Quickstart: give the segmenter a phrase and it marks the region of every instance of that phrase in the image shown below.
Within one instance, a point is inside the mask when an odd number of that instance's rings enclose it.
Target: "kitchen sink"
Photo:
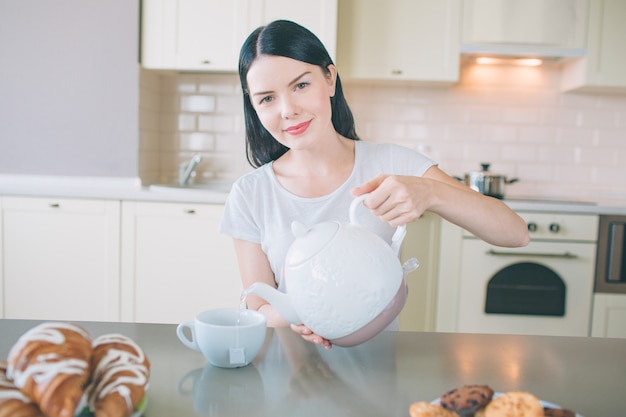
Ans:
[[[212,192],[227,193],[230,191],[232,184],[232,180],[212,180],[206,182],[187,184],[183,186],[176,184],[154,184],[149,186],[149,191],[162,192],[188,192],[192,191],[197,192]]]

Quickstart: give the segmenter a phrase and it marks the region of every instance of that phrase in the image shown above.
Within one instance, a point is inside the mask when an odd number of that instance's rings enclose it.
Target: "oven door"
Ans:
[[[514,249],[494,247],[480,240],[466,238],[463,243],[458,324],[458,332],[580,336],[588,336],[591,312],[596,243],[585,243],[533,241],[527,247]]]

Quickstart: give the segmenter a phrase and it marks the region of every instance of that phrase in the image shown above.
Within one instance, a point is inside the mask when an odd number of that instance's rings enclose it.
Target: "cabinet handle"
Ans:
[[[626,223],[610,223],[609,234],[609,240],[607,272],[606,281],[609,282],[620,282],[621,280],[623,265],[622,257],[624,252],[623,247],[625,239],[624,239],[626,228]]]
[[[207,59],[208,60],[204,60],[200,62],[203,64],[211,64],[211,61]]]
[[[50,203],[49,206],[51,208],[59,208],[60,206],[60,204],[58,203]]]
[[[578,255],[573,254],[569,252],[561,253],[534,253],[512,252],[506,252],[491,250],[486,252],[488,255],[499,256],[529,257],[552,258],[574,259],[578,258]]]
[[[398,69],[395,69],[391,71],[392,75],[402,75],[403,71]]]
[[[193,209],[186,209],[185,212],[187,214],[194,214],[197,212]]]

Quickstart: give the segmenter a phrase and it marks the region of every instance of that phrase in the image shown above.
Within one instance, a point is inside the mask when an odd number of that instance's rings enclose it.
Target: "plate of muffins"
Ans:
[[[531,393],[524,391],[495,392],[489,385],[465,385],[450,390],[444,393],[438,398],[432,401],[419,401],[410,405],[409,412],[411,417],[584,417],[573,411],[555,404],[541,400]]]

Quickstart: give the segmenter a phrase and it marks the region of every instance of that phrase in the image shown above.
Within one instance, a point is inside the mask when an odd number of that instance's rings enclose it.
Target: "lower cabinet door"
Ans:
[[[407,301],[399,316],[399,326],[401,331],[435,331],[435,318],[438,265],[438,257],[441,217],[427,211],[420,219],[407,225],[407,234],[404,240],[401,251],[401,261],[405,262],[411,258],[416,258],[420,264],[417,270],[407,274],[405,278],[409,289]]]
[[[125,202],[122,209],[122,321],[157,323],[175,323],[192,320],[197,313],[207,309],[238,306],[242,289],[236,258],[231,238],[217,232],[224,205],[145,202]]]
[[[595,337],[603,337],[626,338],[626,294],[612,294],[596,293],[594,296],[594,306],[593,311],[591,335]]]
[[[2,199],[2,223],[1,227],[3,274],[2,310],[4,318],[47,320],[119,321],[119,221],[120,201],[21,197],[3,197]]]

